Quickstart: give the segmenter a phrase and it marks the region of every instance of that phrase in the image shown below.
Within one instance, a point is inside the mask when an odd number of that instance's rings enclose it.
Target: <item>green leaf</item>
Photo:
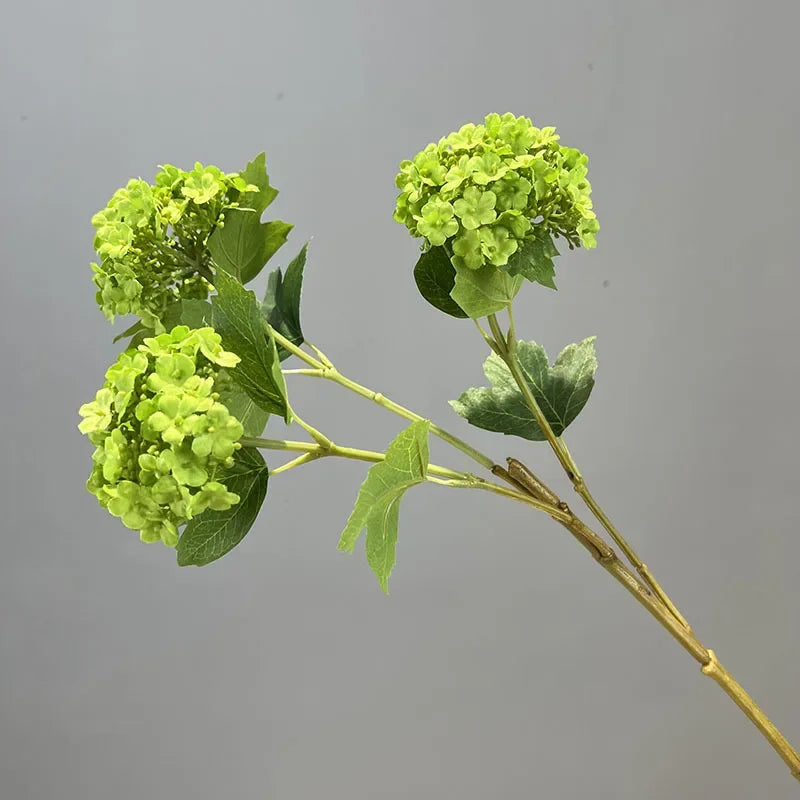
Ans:
[[[537,282],[544,286],[555,290],[557,288],[554,282],[555,266],[552,259],[559,255],[552,238],[548,232],[535,233],[533,239],[526,239],[521,246],[510,258],[507,265],[501,268],[508,272],[512,276],[522,275],[531,282]]]
[[[127,345],[127,349],[137,348],[143,343],[145,339],[153,336],[154,332],[151,328],[144,327],[137,331],[130,340]]]
[[[519,291],[524,278],[520,276],[513,277],[489,263],[477,269],[472,269],[463,265],[455,267],[456,274],[454,287],[450,296],[470,318],[477,319],[502,310],[507,307]]]
[[[388,595],[388,581],[396,560],[396,545],[398,533],[399,513],[401,494],[398,494],[391,500],[376,509],[367,519],[366,553],[368,564],[378,578],[380,585],[384,592]]]
[[[166,309],[162,317],[162,323],[168,331],[178,325],[185,325],[193,329],[212,325],[212,307],[208,301],[199,299],[182,299],[170,304]]]
[[[414,269],[414,277],[420,293],[431,305],[451,316],[458,318],[468,318],[466,314],[450,295],[455,286],[456,272],[444,247],[433,247],[421,255]]]
[[[208,241],[208,248],[216,266],[245,283],[256,277],[267,262],[284,243],[293,226],[278,220],[262,223],[260,219],[260,212],[246,209],[232,209],[225,214],[224,227],[217,228]]]
[[[261,152],[254,158],[240,174],[247,184],[251,184],[259,187],[259,192],[244,193],[239,200],[240,206],[253,209],[259,217],[278,195],[278,190],[271,186],[269,182],[269,177],[266,171],[266,158],[265,153]]]
[[[260,310],[254,294],[243,287],[236,279],[220,271],[216,277],[216,286],[218,294],[212,297],[212,325],[221,336],[223,347],[237,354],[241,360],[232,373],[235,380],[254,402],[265,411],[282,416],[288,424],[291,418],[286,392],[286,387],[274,341],[266,336]]]
[[[230,388],[220,392],[220,400],[237,419],[242,423],[245,436],[260,436],[266,426],[270,414],[261,408],[234,382]]]
[[[261,307],[264,316],[272,327],[295,344],[300,345],[304,340],[300,322],[300,305],[304,268],[306,263],[308,244],[306,243],[298,254],[290,263],[284,275],[279,268],[270,273],[265,297]],[[279,358],[282,362],[292,354],[278,345]]]
[[[352,552],[363,527],[367,528],[366,548],[368,563],[375,573],[384,591],[388,593],[388,579],[395,562],[395,552],[400,500],[407,489],[424,481],[428,466],[428,435],[430,424],[427,420],[421,420],[413,423],[396,437],[387,448],[384,460],[371,467],[361,487],[353,510],[338,543],[338,550]]]
[[[217,477],[230,491],[239,495],[240,501],[225,512],[208,510],[188,522],[179,540],[177,548],[177,559],[180,566],[194,565],[203,566],[222,557],[240,542],[249,531],[258,514],[266,495],[268,480],[268,469],[259,451],[251,448],[244,448],[236,453],[234,465],[222,475]]]
[[[137,321],[115,337],[114,336],[113,343],[117,342],[124,338],[131,337],[142,332],[146,331],[150,332],[151,330],[144,325],[140,320]]]
[[[590,337],[577,344],[571,344],[561,352],[553,366],[549,366],[545,349],[533,342],[518,341],[517,352],[522,372],[538,404],[556,436],[560,436],[569,424],[575,419],[586,403],[592,391],[597,364],[594,347],[595,337]],[[540,442],[545,438],[507,366],[499,356],[492,353],[484,363],[484,371],[493,388],[470,388],[458,399],[450,403],[458,414],[477,427]]]

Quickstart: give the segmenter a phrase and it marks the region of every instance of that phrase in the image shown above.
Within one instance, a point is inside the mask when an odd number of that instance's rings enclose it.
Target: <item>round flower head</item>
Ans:
[[[178,527],[207,509],[226,510],[239,501],[239,496],[228,491],[222,481],[224,470],[231,466],[243,432],[242,425],[219,399],[218,386],[226,377],[219,369],[235,367],[240,358],[222,349],[220,337],[212,328],[191,329],[180,325],[122,353],[106,373],[106,380],[92,402],[83,405],[79,412],[83,419],[78,428],[95,446],[94,467],[86,486],[100,504],[129,528],[139,530],[143,542],[160,541],[173,548],[178,542]]]
[[[578,150],[561,146],[554,128],[535,128],[529,118],[507,115],[489,114],[482,125],[468,124],[421,151],[413,159],[402,162],[396,182],[400,190],[394,216],[397,221],[406,225],[413,236],[425,238],[426,246],[446,246],[455,265],[476,269],[486,264],[505,266],[524,241],[542,233],[565,238],[571,246],[595,247],[599,225],[592,209],[591,186],[586,178],[588,157]]]
[[[182,298],[206,298],[211,284],[205,279],[210,276],[206,241],[215,228],[223,223],[225,209],[236,206],[241,193],[258,191],[258,187],[247,183],[239,173],[224,174],[215,166],[204,166],[198,162],[189,173],[168,164],[157,174],[153,186],[142,179],[131,179],[125,187],[117,190],[106,207],[94,215],[91,221],[97,232],[93,243],[101,262],[92,264],[93,278],[98,289],[96,298],[105,316],[113,322],[115,315],[138,314],[147,327],[160,328],[159,320],[167,304]]]

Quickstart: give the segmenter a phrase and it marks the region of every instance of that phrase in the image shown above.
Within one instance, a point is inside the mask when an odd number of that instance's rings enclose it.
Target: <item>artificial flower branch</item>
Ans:
[[[308,245],[285,266],[271,271],[261,302],[247,287],[286,240],[293,226],[280,220],[261,221],[278,192],[269,181],[263,152],[237,174],[196,163],[190,172],[165,164],[152,182],[130,179],[92,219],[98,263],[91,264],[98,305],[109,321],[133,313],[139,319],[115,339],[129,339],[92,401],[81,406],[79,428],[95,447],[87,487],[101,505],[147,543],[159,541],[176,550],[179,566],[211,564],[237,546],[252,528],[266,497],[269,478],[319,459],[348,458],[371,464],[337,546],[348,553],[365,532],[367,561],[385,592],[395,561],[400,501],[407,490],[424,482],[486,491],[524,504],[552,517],[681,644],[754,724],[800,780],[800,756],[701,640],[592,494],[562,435],[589,400],[597,366],[593,336],[566,346],[553,363],[537,342],[517,340],[512,303],[526,282],[555,290],[556,244],[594,249],[599,225],[593,209],[586,154],[561,144],[554,127],[536,128],[526,116],[489,114],[480,125],[467,124],[400,163],[394,218],[423,243],[412,275],[423,300],[451,318],[472,320],[490,351],[483,368],[490,385],[467,389],[449,405],[473,426],[530,441],[547,442],[576,492],[606,532],[601,535],[586,525],[560,497],[516,458],[502,466],[460,438],[383,395],[344,376],[321,350],[306,340],[300,324],[300,302]],[[341,446],[295,413],[288,399],[286,375],[327,379],[409,421],[383,452]],[[429,463],[429,437],[433,434],[490,473],[491,479]],[[299,425],[313,441],[261,438],[270,417]],[[274,469],[268,466],[261,451],[284,451],[294,456]],[[301,360],[301,368],[282,369],[282,361],[292,356]],[[504,310],[509,316],[505,331],[496,316]]]
[[[562,522],[569,522],[571,517],[567,512],[539,498],[532,496],[516,487],[510,489],[483,479],[470,473],[461,472],[429,463],[427,469],[428,477],[433,483],[458,488],[475,488],[494,493],[522,503],[544,512]],[[298,441],[269,439],[258,437],[243,437],[240,441],[241,446],[267,450],[290,451],[299,452],[308,458],[302,461],[295,459],[289,464],[300,463],[327,457],[341,458],[364,461],[370,463],[379,463],[385,461],[386,453],[336,445],[332,442],[328,445]],[[278,474],[284,470],[278,468],[270,471],[272,475]]]

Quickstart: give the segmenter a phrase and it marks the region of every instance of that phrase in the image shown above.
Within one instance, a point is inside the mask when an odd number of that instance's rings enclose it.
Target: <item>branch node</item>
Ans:
[[[707,652],[709,657],[709,661],[701,667],[701,670],[704,675],[717,679],[722,673],[722,669],[714,651],[708,648]]]
[[[522,486],[528,494],[535,498],[543,501],[549,504],[560,508],[560,500],[555,493],[551,490],[529,469],[521,462],[514,458],[507,458],[509,476],[518,484]]]

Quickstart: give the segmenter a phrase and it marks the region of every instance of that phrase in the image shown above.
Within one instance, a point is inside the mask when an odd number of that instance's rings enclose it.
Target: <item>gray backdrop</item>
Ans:
[[[234,171],[263,148],[281,196],[271,210],[297,225],[281,263],[313,234],[303,312],[306,331],[350,374],[444,424],[496,456],[522,454],[563,487],[546,448],[469,429],[445,402],[478,381],[485,348],[469,325],[438,315],[417,296],[411,274],[417,246],[391,218],[397,162],[466,121],[507,109],[559,127],[565,142],[587,150],[602,229],[597,251],[564,255],[558,267],[559,292],[528,288],[518,301],[520,332],[554,350],[597,333],[600,368],[594,398],[567,437],[593,488],[710,645],[796,744],[800,740],[797,503],[796,234],[798,213],[797,5],[789,2],[458,2],[130,3],[91,1],[71,4],[29,2],[8,8],[2,33],[2,199],[3,349],[0,601],[0,796],[9,800],[405,798],[790,798],[798,788],[765,742],[686,654],[553,522],[493,497],[429,487],[412,492],[404,504],[392,597],[383,597],[362,556],[337,554],[335,544],[365,470],[361,464],[321,462],[275,478],[258,525],[237,551],[207,569],[177,569],[172,552],[144,544],[99,508],[83,488],[91,447],[76,431],[77,407],[92,396],[117,349],[92,297],[90,217],[130,175],[152,176],[158,163],[212,162]],[[402,421],[336,387],[294,378],[290,387],[296,408],[341,443],[379,449],[398,431]],[[434,444],[435,460],[467,468],[462,457]]]

